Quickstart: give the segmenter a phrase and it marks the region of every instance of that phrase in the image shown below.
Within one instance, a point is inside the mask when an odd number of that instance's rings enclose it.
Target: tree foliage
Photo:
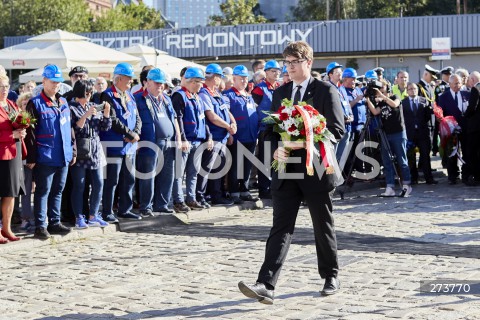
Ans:
[[[93,22],[91,31],[95,32],[98,31],[113,31],[138,30],[159,29],[164,27],[165,23],[162,18],[160,12],[147,6],[143,2],[138,5],[133,4],[129,5],[119,5],[103,14],[103,15],[99,17]]]
[[[257,0],[227,0],[219,5],[223,15],[214,15],[209,17],[209,25],[215,26],[216,25],[228,25],[251,24],[265,23],[269,21],[264,16],[259,13],[259,6]]]

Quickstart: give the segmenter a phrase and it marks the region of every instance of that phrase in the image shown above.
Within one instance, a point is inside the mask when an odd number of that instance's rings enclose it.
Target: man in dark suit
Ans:
[[[266,245],[265,259],[258,275],[257,282],[253,285],[248,285],[243,282],[238,283],[240,291],[249,298],[253,298],[264,304],[272,304],[274,297],[274,289],[283,264],[286,258],[291,241],[300,204],[304,199],[308,206],[313,223],[318,263],[318,269],[320,276],[326,280],[322,291],[322,295],[330,295],[336,293],[340,287],[337,277],[338,271],[337,246],[332,213],[332,201],[329,193],[334,187],[334,179],[333,174],[320,174],[315,172],[313,176],[307,175],[305,163],[306,159],[306,151],[303,143],[279,145],[280,137],[270,125],[266,138],[272,145],[273,157],[280,161],[286,161],[290,157],[301,158],[300,162],[286,164],[286,173],[280,174],[273,171],[271,187],[273,202],[273,224]],[[337,141],[341,138],[344,132],[344,117],[338,93],[335,87],[311,77],[310,75],[313,59],[313,50],[305,41],[291,42],[285,49],[283,54],[292,82],[278,88],[274,93],[272,101],[272,110],[277,111],[281,105],[281,101],[285,98],[292,99],[294,103],[298,101],[306,101],[326,117],[327,128],[334,134]],[[289,179],[285,176],[293,173],[303,178]],[[286,146],[293,151],[288,153]]]
[[[462,155],[464,155],[464,148],[466,145],[465,133],[467,132],[467,122],[464,115],[467,109],[469,97],[469,92],[465,91],[461,91],[462,83],[461,77],[458,75],[451,75],[449,83],[450,89],[445,91],[439,98],[439,106],[442,108],[444,116],[453,116],[458,123],[461,129],[461,133],[459,133],[459,139],[461,147]],[[447,162],[447,169],[448,179],[450,184],[455,184],[458,176],[457,155],[452,156],[446,155],[448,157]],[[468,174],[466,166],[462,166],[462,179],[465,183],[468,177]]]
[[[431,144],[428,125],[432,112],[430,108],[426,105],[426,100],[418,96],[418,85],[409,81],[407,88],[408,97],[402,100],[402,107],[404,120],[409,146],[413,143],[413,144],[407,152],[408,161],[411,175],[412,184],[418,183],[418,172],[416,160],[416,155],[414,146],[418,146],[420,154],[420,158],[423,159],[422,167],[425,179],[427,184],[437,184],[439,181],[434,180],[432,175],[430,158]]]
[[[480,184],[480,83],[480,79],[475,79],[476,83],[471,88],[470,96],[468,106],[464,116],[467,118],[467,128],[466,135],[467,145],[465,150],[467,155],[466,159],[467,163],[468,171],[470,175],[467,179],[467,184],[472,186]],[[474,71],[470,76],[475,75]]]

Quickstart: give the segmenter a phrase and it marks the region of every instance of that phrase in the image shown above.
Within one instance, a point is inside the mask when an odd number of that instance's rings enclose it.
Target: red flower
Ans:
[[[289,132],[293,132],[293,131],[297,130],[297,128],[293,123],[288,129]]]
[[[295,108],[292,112],[292,117],[296,117],[296,116],[300,115],[299,111],[296,109]]]
[[[280,106],[280,107],[277,112],[280,113],[285,109],[285,106]]]
[[[283,113],[280,113],[279,119],[282,121],[288,120],[289,116],[287,113],[281,112]]]
[[[320,134],[321,132],[321,128],[317,126],[317,127],[314,128],[314,133],[316,134]]]
[[[300,135],[305,136],[306,136],[306,132],[305,129],[301,129],[300,131]]]

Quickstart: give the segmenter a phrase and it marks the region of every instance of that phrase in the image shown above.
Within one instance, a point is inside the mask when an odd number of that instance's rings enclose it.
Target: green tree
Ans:
[[[95,20],[92,24],[92,32],[105,31],[143,30],[154,29],[159,29],[164,27],[165,23],[161,16],[160,12],[152,8],[148,7],[142,2],[138,5],[133,4],[129,5],[119,5],[112,9],[106,12]]]
[[[296,6],[292,8],[292,17],[291,21],[317,21],[330,20],[351,19],[356,18],[356,0],[300,0]],[[328,16],[327,13],[327,6],[328,8]]]
[[[256,24],[269,22],[263,15],[259,14],[259,6],[257,0],[227,0],[220,5],[222,15],[214,15],[209,17],[209,22],[208,24],[213,26],[218,25],[228,25],[251,24]]]
[[[0,0],[0,38],[3,42],[3,36],[38,35],[52,30],[59,29],[71,32],[86,32],[90,31],[90,24],[93,18],[88,6],[84,0],[31,0],[27,1],[21,0]]]

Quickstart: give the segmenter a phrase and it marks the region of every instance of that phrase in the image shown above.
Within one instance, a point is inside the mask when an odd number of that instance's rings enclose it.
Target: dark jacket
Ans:
[[[413,112],[410,101],[410,96],[402,100],[402,106],[405,125],[408,140],[413,141],[415,138],[420,139],[430,139],[430,130],[428,126],[432,113],[432,111],[426,103],[418,101],[418,96],[417,99],[418,102],[417,107],[418,107],[416,113]]]

